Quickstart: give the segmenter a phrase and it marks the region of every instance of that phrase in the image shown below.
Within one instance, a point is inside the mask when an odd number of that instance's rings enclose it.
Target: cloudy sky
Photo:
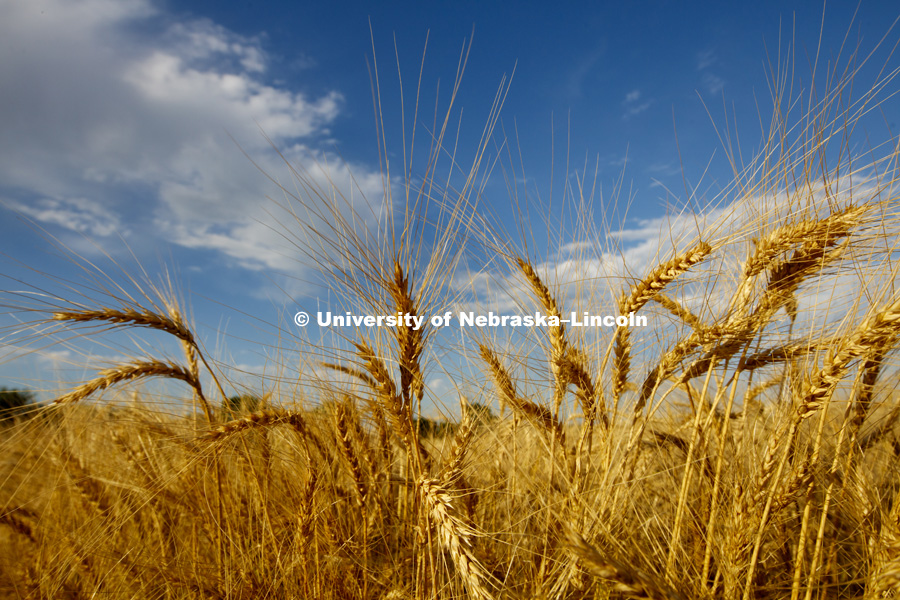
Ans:
[[[0,0],[0,270],[3,290],[55,289],[63,281],[90,284],[65,256],[70,251],[102,268],[112,282],[123,280],[115,265],[139,279],[141,266],[153,282],[167,272],[188,301],[204,341],[216,356],[252,371],[265,368],[282,327],[303,338],[318,339],[316,327],[291,331],[290,314],[334,302],[320,285],[317,267],[304,252],[300,221],[315,224],[304,212],[289,218],[277,182],[294,191],[288,162],[323,190],[335,186],[369,226],[402,208],[385,197],[372,92],[372,68],[377,62],[388,160],[402,165],[404,139],[415,128],[421,144],[431,135],[435,104],[445,108],[465,43],[473,41],[454,111],[453,135],[464,163],[476,150],[498,89],[509,86],[488,154],[512,147],[514,172],[497,167],[481,185],[480,209],[519,238],[509,183],[527,192],[531,258],[548,269],[581,271],[597,263],[568,261],[566,253],[590,243],[607,249],[611,238],[634,271],[653,258],[673,217],[687,229],[697,220],[676,213],[682,206],[703,214],[709,205],[727,206],[732,172],[726,148],[747,161],[761,148],[771,111],[771,71],[793,50],[796,90],[808,85],[819,46],[818,74],[846,61],[857,44],[866,54],[887,36],[859,79],[874,82],[881,66],[898,64],[890,52],[900,35],[890,28],[899,12],[887,2],[863,3],[856,15],[852,3],[829,3],[824,16],[820,2],[730,2],[631,2],[575,4],[475,2],[433,3],[275,2],[112,0]],[[22,373],[43,373],[43,388],[91,376],[66,361],[78,362],[77,342],[31,354],[9,333],[20,316],[6,312],[1,343],[0,385],[22,386]],[[557,223],[567,197],[584,178],[597,191],[587,215],[598,233],[593,239]],[[877,116],[882,127],[897,128],[897,102],[888,101]],[[419,123],[409,122],[424,49]],[[386,186],[396,191],[403,169],[395,169]],[[467,258],[468,277],[482,267]],[[401,96],[408,128],[401,129]]]

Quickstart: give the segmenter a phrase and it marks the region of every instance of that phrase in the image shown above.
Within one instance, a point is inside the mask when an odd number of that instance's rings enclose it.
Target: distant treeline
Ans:
[[[30,406],[36,404],[36,397],[33,392],[26,390],[0,387],[0,423],[13,420],[17,416],[24,414]]]

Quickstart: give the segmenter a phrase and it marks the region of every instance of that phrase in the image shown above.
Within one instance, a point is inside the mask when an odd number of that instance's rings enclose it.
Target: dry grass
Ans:
[[[461,420],[436,434],[422,429],[429,373],[441,366],[436,330],[404,328],[352,337],[346,347],[307,349],[335,379],[319,378],[314,398],[284,387],[251,413],[222,422],[201,382],[212,379],[223,399],[222,378],[174,301],[89,306],[59,297],[45,309],[44,323],[169,334],[182,346],[186,365],[156,357],[122,363],[0,432],[0,595],[12,598],[496,598],[525,599],[611,598],[734,599],[888,598],[900,589],[900,490],[896,348],[900,329],[900,303],[894,262],[900,219],[894,154],[853,163],[828,149],[822,138],[841,140],[854,124],[840,103],[844,80],[807,114],[805,134],[791,146],[780,112],[757,168],[735,173],[735,200],[724,220],[676,242],[635,278],[602,280],[618,314],[645,313],[662,325],[648,333],[617,326],[595,340],[561,324],[533,330],[512,342],[476,331],[466,340],[473,381],[459,375]],[[509,267],[500,277],[520,281],[519,304],[535,303],[547,316],[567,315],[577,301],[499,230],[478,225],[476,205],[486,143],[479,148],[459,190],[436,178],[440,158],[457,155],[444,141],[447,120],[435,130],[423,186],[404,181],[405,211],[366,236],[334,195],[299,177],[307,196],[291,198],[335,223],[310,253],[348,304],[371,314],[438,314],[460,299],[450,284],[467,239],[476,239]],[[166,408],[149,393],[129,402],[109,401],[117,387],[152,376],[187,384],[207,420],[199,424],[192,411]],[[509,406],[513,418],[487,417],[474,406]],[[504,90],[500,91],[483,138],[490,140]]]

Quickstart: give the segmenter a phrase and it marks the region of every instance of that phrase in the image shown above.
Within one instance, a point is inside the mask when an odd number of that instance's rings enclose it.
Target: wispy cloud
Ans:
[[[616,158],[612,158],[607,161],[607,165],[619,168],[625,167],[628,164],[629,160],[627,156],[621,156]]]
[[[584,56],[571,67],[566,75],[564,86],[563,88],[568,99],[580,99],[584,94],[584,86],[589,77],[594,71],[595,66],[603,56],[602,48],[594,51]]]
[[[705,73],[702,77],[701,81],[703,86],[709,94],[713,95],[718,94],[725,88],[725,81],[721,78],[710,73]]]
[[[698,53],[696,59],[696,70],[701,73],[700,78],[700,83],[702,87],[709,95],[716,95],[722,92],[725,86],[725,80],[720,76],[711,70],[712,67],[718,63],[718,57],[714,50],[708,49]]]
[[[38,198],[27,202],[23,201],[7,200],[6,204],[23,214],[39,222],[56,225],[80,233],[104,237],[117,233],[128,234],[128,228],[124,226],[118,217],[106,210],[95,201],[87,198],[69,197],[67,198]]]
[[[624,118],[628,119],[641,113],[648,109],[652,104],[652,100],[643,98],[641,90],[635,89],[626,94],[622,103],[625,108]]]
[[[711,66],[717,62],[717,55],[711,48],[698,53],[696,59],[696,67],[699,72]]]
[[[653,163],[646,168],[646,171],[656,176],[671,176],[680,174],[681,170],[679,166],[669,162],[665,162],[661,163]]]

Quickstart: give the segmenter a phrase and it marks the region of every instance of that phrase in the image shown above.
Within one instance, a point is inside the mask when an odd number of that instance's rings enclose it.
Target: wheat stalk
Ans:
[[[212,420],[212,412],[202,392],[202,386],[194,374],[173,363],[151,360],[118,366],[101,371],[98,377],[69,393],[59,397],[53,401],[53,405],[60,405],[72,403],[85,399],[97,392],[108,388],[118,383],[131,381],[136,379],[150,377],[165,377],[183,381],[192,387],[201,399],[204,410],[208,418]]]
[[[34,519],[35,515],[25,508],[4,508],[0,513],[0,523],[8,525],[11,529],[31,542],[37,544],[37,538],[33,527],[28,520],[22,518],[19,514],[28,517],[29,520]]]
[[[612,582],[612,589],[617,592],[640,597],[670,598],[677,600],[684,600],[684,597],[669,586],[650,574],[611,559],[603,555],[572,528],[566,528],[566,546],[584,565],[592,575],[598,578]]]
[[[339,403],[335,409],[335,426],[337,434],[340,452],[344,458],[352,476],[357,494],[358,503],[360,507],[365,507],[366,501],[368,494],[368,488],[364,479],[360,464],[353,446],[350,429],[348,424],[349,418],[347,406]]]
[[[475,556],[472,546],[472,538],[478,535],[477,531],[465,522],[453,505],[453,498],[445,485],[436,479],[421,478],[417,483],[417,487],[421,501],[437,531],[440,543],[450,555],[471,596],[485,600],[491,600],[495,597],[490,593],[489,589],[498,589],[499,585]]]
[[[550,342],[550,367],[556,383],[554,395],[554,414],[558,415],[559,409],[569,382],[565,379],[566,373],[564,369],[568,348],[565,327],[561,322],[561,314],[556,300],[535,270],[531,263],[521,258],[516,258],[517,264],[534,292],[548,317],[555,317],[560,321],[558,325],[550,327],[548,331]]]
[[[564,380],[576,386],[576,395],[582,408],[586,427],[586,434],[590,434],[595,416],[599,415],[601,423],[605,429],[609,429],[610,423],[605,404],[599,393],[589,369],[587,358],[582,351],[574,347],[569,347],[561,366],[561,370],[565,373]]]
[[[645,304],[655,297],[670,283],[679,276],[704,260],[714,250],[710,244],[702,241],[691,249],[657,266],[645,277],[632,287],[629,294],[623,294],[619,302],[619,315],[627,315],[638,312]],[[627,385],[630,371],[632,346],[630,338],[630,329],[626,326],[618,326],[614,335],[613,390],[613,403],[617,406],[622,393]],[[642,405],[646,398],[642,398],[638,403]]]
[[[554,414],[548,409],[522,397],[517,392],[512,379],[493,351],[485,345],[480,344],[480,353],[482,358],[487,364],[501,398],[516,411],[528,420],[541,426],[542,430],[553,436],[552,438],[564,452],[566,448],[565,441],[565,434],[561,424]]]
[[[169,333],[193,346],[197,345],[192,333],[176,310],[172,317],[144,309],[140,310],[132,309],[117,310],[108,308],[97,310],[86,309],[73,311],[58,311],[52,314],[54,320],[80,323],[104,321],[119,326],[127,326],[146,327]]]
[[[399,353],[400,385],[401,398],[404,404],[403,408],[409,415],[421,401],[424,390],[424,379],[420,362],[424,346],[424,336],[423,329],[416,330],[411,327],[396,327],[396,333]],[[412,294],[409,278],[405,276],[401,265],[398,260],[394,266],[394,277],[389,288],[397,312],[406,315],[418,316],[417,306]]]
[[[206,441],[215,441],[238,434],[246,430],[272,427],[282,424],[290,425],[297,433],[303,441],[311,443],[321,456],[326,458],[330,456],[319,439],[309,427],[302,412],[279,409],[268,409],[255,412],[222,424],[212,431],[206,433],[200,439]]]
[[[658,265],[645,277],[632,287],[629,294],[623,295],[619,305],[619,311],[621,315],[627,315],[633,312],[637,312],[671,282],[679,276],[701,262],[713,251],[713,247],[707,243],[702,241],[689,250],[665,262]]]
[[[420,469],[423,462],[428,463],[429,457],[412,425],[411,405],[404,401],[383,361],[365,341],[355,343],[358,355],[375,383],[375,387],[379,400],[390,417],[394,425],[399,431],[408,449],[413,455]]]
[[[800,424],[823,408],[830,399],[837,385],[844,377],[852,361],[872,352],[881,352],[894,345],[900,326],[900,299],[877,311],[871,312],[850,335],[841,339],[837,347],[826,357],[823,367],[803,384],[796,393],[799,400],[786,435],[785,451],[775,470],[774,465],[774,449],[770,444],[770,454],[764,464],[760,484],[769,480],[774,469],[774,482],[778,482],[798,434]],[[744,600],[750,600],[753,576],[757,563],[764,529],[775,503],[775,485],[769,487],[747,572],[744,594]],[[758,489],[762,490],[764,485],[758,485]]]
[[[53,313],[53,320],[80,323],[92,323],[105,322],[110,323],[115,327],[145,327],[169,333],[181,341],[188,364],[188,371],[197,385],[191,384],[195,391],[195,395],[200,401],[208,422],[213,423],[213,414],[199,384],[199,369],[198,358],[207,368],[223,399],[226,395],[216,375],[201,352],[197,341],[179,310],[173,305],[168,308],[168,315],[144,309],[129,308],[118,310],[105,307],[101,309],[83,309],[71,311],[57,311]]]
[[[358,379],[372,388],[378,390],[379,385],[375,380],[364,371],[343,365],[324,362],[321,363],[323,367],[340,372]]]
[[[442,468],[438,478],[448,484],[452,484],[462,476],[462,469],[476,426],[476,422],[471,413],[473,411],[464,405],[464,412],[462,420],[459,424],[455,433],[452,447],[449,459]]]
[[[686,323],[694,329],[702,329],[703,325],[699,318],[686,308],[676,301],[661,293],[658,293],[652,297],[652,300],[658,303],[671,313]]]

